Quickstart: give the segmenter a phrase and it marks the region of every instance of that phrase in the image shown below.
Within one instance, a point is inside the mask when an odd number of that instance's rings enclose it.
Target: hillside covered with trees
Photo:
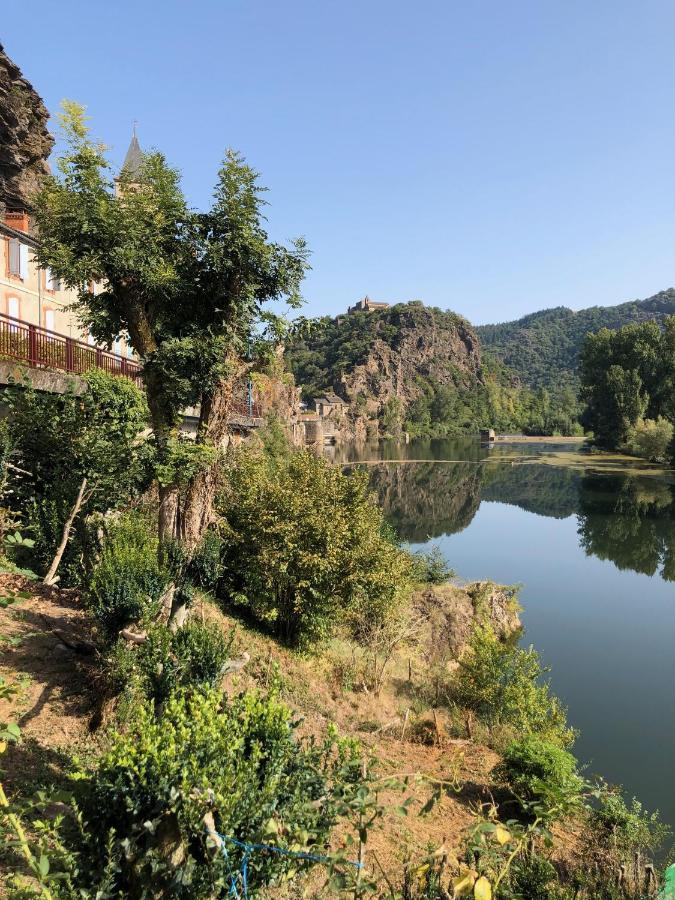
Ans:
[[[542,310],[510,322],[480,326],[475,329],[485,354],[498,360],[516,372],[524,384],[532,388],[544,387],[555,391],[562,386],[570,386],[576,391],[578,387],[577,369],[582,345],[587,334],[605,328],[616,329],[629,324],[654,320],[661,324],[667,316],[675,314],[675,289],[670,288],[644,300],[638,300],[607,307],[593,307],[577,311],[564,307]]]
[[[465,319],[453,312],[425,306],[415,301],[386,309],[309,321],[306,328],[287,347],[286,362],[307,400],[333,390],[349,403],[351,417],[362,420],[380,435],[395,435],[405,429],[409,434],[441,436],[491,426],[501,431],[523,431],[541,434],[574,433],[578,411],[576,396],[572,391],[558,391],[553,398],[547,390],[533,391],[523,386],[517,376],[496,358],[484,358],[476,331]]]

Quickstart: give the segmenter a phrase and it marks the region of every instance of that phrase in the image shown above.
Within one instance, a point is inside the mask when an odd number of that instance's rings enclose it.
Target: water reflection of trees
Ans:
[[[580,485],[579,502],[579,535],[581,545],[587,554],[611,561],[620,569],[628,569],[648,575],[659,573],[667,581],[675,580],[675,486],[658,480],[631,476],[594,476],[583,477]]]
[[[544,516],[559,518],[577,514],[580,544],[586,554],[613,562],[617,567],[651,575],[658,573],[666,580],[675,580],[675,486],[655,478],[595,474],[583,476],[574,470],[537,464],[496,465],[470,461],[454,463],[430,462],[385,462],[369,466],[372,487],[376,491],[389,521],[393,524],[402,540],[417,543],[462,531],[470,524],[482,500],[504,503]]]
[[[490,466],[485,468],[481,495],[483,500],[500,502],[517,506],[526,511],[548,517],[565,518],[577,512],[580,475],[571,469],[553,467],[535,463],[527,464]]]

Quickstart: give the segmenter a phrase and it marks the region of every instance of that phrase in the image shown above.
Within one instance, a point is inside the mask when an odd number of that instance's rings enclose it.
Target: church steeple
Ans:
[[[134,123],[131,141],[122,166],[122,170],[129,178],[132,184],[136,179],[140,172],[143,164],[143,153],[137,138],[136,131],[136,123]]]

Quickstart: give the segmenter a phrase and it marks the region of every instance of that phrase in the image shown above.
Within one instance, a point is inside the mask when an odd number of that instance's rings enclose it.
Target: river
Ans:
[[[535,646],[549,667],[553,690],[567,706],[569,721],[581,733],[573,749],[590,774],[600,774],[660,814],[675,829],[675,544],[675,472],[644,472],[639,468],[604,467],[602,458],[570,452],[570,445],[499,443],[488,449],[474,439],[452,439],[336,449],[336,462],[366,462],[372,485],[400,538],[414,550],[438,546],[459,577],[522,585],[524,642]],[[557,450],[564,465],[543,464]]]

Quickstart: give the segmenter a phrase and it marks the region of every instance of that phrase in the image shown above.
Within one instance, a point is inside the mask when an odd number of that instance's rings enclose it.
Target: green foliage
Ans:
[[[40,235],[39,260],[78,293],[76,303],[81,321],[100,342],[109,343],[125,332],[144,364],[144,376],[161,458],[181,409],[202,402],[208,404],[220,381],[233,378],[232,358],[243,355],[248,341],[257,346],[270,336],[277,339],[283,324],[280,318],[262,310],[264,303],[285,299],[292,307],[300,303],[299,287],[308,265],[305,242],[297,239],[289,249],[268,239],[264,226],[264,192],[257,175],[235,151],[227,151],[217,177],[212,206],[206,213],[189,209],[182,191],[178,174],[159,152],[145,154],[139,173],[122,172],[116,186],[102,146],[91,142],[81,107],[69,103],[62,117],[66,150],[57,162],[57,174],[46,179],[35,201],[35,215]],[[104,287],[94,295],[86,287],[91,280]]]
[[[184,626],[174,633],[161,624],[148,627],[146,641],[139,645],[130,644],[122,639],[118,642],[113,656],[110,677],[113,686],[118,690],[128,690],[133,696],[138,692],[157,703],[163,703],[178,687],[212,687],[218,683],[230,654],[232,639],[225,636],[221,628],[214,624],[205,624],[189,618]]]
[[[197,586],[209,591],[215,591],[224,572],[222,560],[223,548],[223,539],[216,529],[209,529],[204,535],[200,543],[194,552],[188,566],[188,574],[192,582]]]
[[[644,875],[643,864],[654,860],[670,834],[670,829],[662,822],[658,813],[649,813],[634,797],[629,805],[617,791],[605,791],[600,795],[598,804],[589,810],[587,822],[582,834],[579,848],[580,862],[575,874],[577,882],[584,891],[583,895],[604,900],[641,900],[644,896]],[[616,873],[621,870],[625,873],[620,890],[616,888]]]
[[[544,819],[557,818],[570,812],[572,808],[580,804],[584,783],[577,773],[577,762],[573,755],[555,744],[532,734],[510,744],[506,749],[501,763],[494,772],[495,777],[507,784],[522,804],[525,811],[535,810],[538,815]]]
[[[628,859],[637,851],[650,855],[657,853],[670,833],[669,827],[662,823],[658,812],[650,813],[646,811],[640,802],[634,797],[629,805],[619,793],[610,791],[603,795],[597,807],[591,810],[589,820],[589,829],[602,839],[606,839],[611,847]]]
[[[299,332],[288,347],[285,359],[308,400],[340,383],[342,376],[366,361],[375,341],[379,339],[400,355],[405,375],[404,397],[380,397],[377,377],[369,377],[370,400],[379,406],[378,416],[380,433],[396,437],[403,428],[413,436],[445,436],[490,426],[502,431],[525,430],[534,434],[572,433],[578,426],[578,403],[573,391],[557,390],[551,398],[523,388],[508,369],[496,359],[485,359],[480,371],[457,365],[445,348],[462,343],[475,343],[475,338],[467,322],[454,313],[414,303],[393,305],[390,309],[346,315],[334,320],[326,317]],[[415,365],[416,336],[421,340],[433,332],[435,345],[444,349]],[[367,398],[363,395],[353,399],[354,411],[364,415]]]
[[[460,706],[472,710],[491,727],[504,725],[519,735],[535,735],[564,747],[570,745],[574,738],[574,732],[567,726],[565,711],[556,697],[551,696],[549,682],[542,682],[541,677],[547,670],[542,667],[538,654],[533,648],[523,649],[513,642],[501,642],[489,626],[478,626],[473,633],[469,651],[460,663],[460,667],[450,686],[450,698]]]
[[[628,433],[627,442],[627,447],[630,453],[653,461],[660,462],[666,461],[670,455],[670,449],[674,431],[673,423],[662,417],[655,420],[649,419],[640,419]]]
[[[675,419],[675,408],[673,404],[673,390],[675,386],[675,317],[665,318],[663,329],[655,322],[647,322],[637,325],[628,325],[614,331],[603,329],[587,336],[580,356],[581,394],[586,404],[584,423],[593,431],[596,443],[601,447],[615,449],[635,438],[639,448],[645,440],[650,449],[656,441],[661,451],[663,426],[647,428],[638,425],[643,416],[654,421],[664,417],[672,423]]]
[[[291,644],[307,646],[330,636],[340,624],[348,624],[355,635],[365,638],[369,628],[380,622],[398,602],[409,581],[410,558],[387,538],[381,511],[370,498],[365,473],[344,474],[324,460],[307,451],[293,452],[286,459],[271,461],[255,451],[240,452],[220,501],[220,510],[227,524],[224,540],[222,596],[246,608],[254,618]]]
[[[9,429],[17,466],[24,472],[13,473],[11,502],[23,515],[26,526],[35,541],[34,556],[39,566],[47,567],[61,538],[64,523],[75,501],[83,478],[87,477],[89,489],[84,507],[75,523],[75,535],[67,549],[64,564],[66,575],[75,581],[79,574],[77,566],[84,538],[84,518],[91,512],[104,512],[121,508],[146,488],[150,480],[152,457],[150,447],[140,435],[147,424],[148,411],[144,395],[131,381],[94,370],[86,374],[87,390],[83,395],[38,393],[24,388],[13,388],[5,391],[5,400],[9,407]]]
[[[487,356],[498,358],[515,372],[526,385],[532,388],[546,387],[552,393],[566,386],[576,393],[578,382],[576,372],[582,345],[588,332],[596,332],[603,328],[616,329],[628,324],[654,320],[662,324],[666,318],[675,314],[675,290],[669,289],[643,301],[633,301],[610,307],[596,307],[575,311],[562,307],[539,311],[512,322],[477,327],[476,331]]]
[[[282,423],[276,414],[271,414],[267,419],[263,427],[259,429],[256,435],[262,446],[266,455],[273,460],[282,460],[288,456],[292,449],[287,433]]]
[[[512,867],[509,877],[509,886],[510,892],[498,895],[502,897],[527,898],[527,900],[562,900],[566,897],[573,898],[573,892],[563,893],[563,889],[559,887],[557,871],[551,862],[543,856],[535,854],[523,854]]]
[[[110,856],[103,843],[109,831],[113,836],[113,855],[121,859],[115,889],[126,896],[162,895],[196,900],[227,893],[230,877],[240,870],[242,850],[234,845],[227,845],[227,857],[216,847],[207,832],[203,817],[210,812],[218,833],[253,843],[267,842],[309,852],[323,852],[334,821],[346,769],[355,770],[349,747],[335,747],[333,739],[321,746],[296,740],[290,711],[275,698],[249,693],[227,701],[218,690],[175,694],[167,701],[161,720],[156,719],[151,707],[142,705],[126,733],[117,737],[84,786],[86,818],[91,828],[90,856]],[[312,863],[274,854],[257,853],[249,859],[248,878],[252,890],[299,869],[307,868]]]
[[[423,583],[434,584],[443,584],[453,577],[455,573],[453,569],[449,567],[442,551],[439,546],[434,546],[430,551],[419,551],[413,555],[413,568],[415,580]]]
[[[140,515],[130,514],[109,525],[102,553],[94,569],[86,591],[86,601],[107,639],[114,639],[122,628],[133,622],[142,622],[156,611],[158,602],[167,583],[167,574],[161,570],[158,561],[158,544]]]

